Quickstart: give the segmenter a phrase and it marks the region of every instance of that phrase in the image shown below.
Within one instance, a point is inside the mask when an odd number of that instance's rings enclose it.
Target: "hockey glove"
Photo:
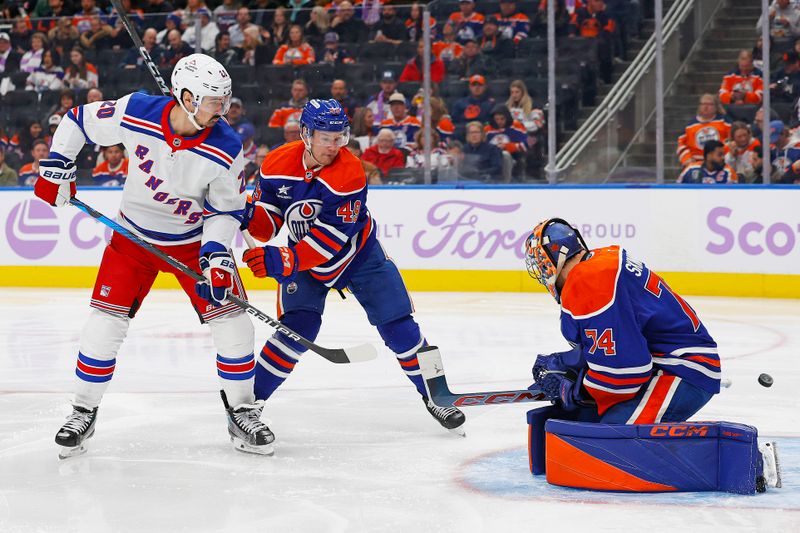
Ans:
[[[202,246],[200,253],[200,267],[207,281],[203,282],[198,282],[195,286],[196,293],[215,307],[219,307],[227,303],[227,296],[233,285],[233,278],[235,270],[235,264],[231,255],[223,245],[217,242],[211,241]]]
[[[581,384],[587,368],[582,354],[582,350],[580,346],[569,351],[537,356],[533,369],[534,384],[529,388],[539,390],[545,394],[546,398],[556,403],[560,403],[565,410],[573,410],[583,405],[581,393]]]
[[[71,197],[76,194],[76,168],[74,162],[57,159],[41,159],[39,162],[39,177],[36,181],[34,188],[35,195],[52,206],[57,207],[62,207],[68,204]]]
[[[297,272],[298,267],[297,262],[297,255],[292,247],[285,247],[265,246],[250,249],[244,252],[243,259],[257,278],[271,277],[275,279],[280,283],[288,282],[293,280]]]

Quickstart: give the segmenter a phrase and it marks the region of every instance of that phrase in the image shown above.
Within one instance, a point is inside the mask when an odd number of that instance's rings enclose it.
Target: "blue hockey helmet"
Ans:
[[[546,287],[555,300],[560,303],[560,292],[556,286],[556,282],[564,265],[568,260],[582,251],[588,251],[588,247],[577,229],[561,218],[552,218],[540,222],[534,229],[526,241],[525,247],[526,255],[525,260],[528,273],[541,284]]]
[[[311,99],[304,107],[300,118],[301,126],[301,135],[308,148],[314,131],[319,131],[333,133],[343,133],[343,135],[335,140],[338,147],[343,147],[349,142],[350,122],[344,110],[336,99]]]

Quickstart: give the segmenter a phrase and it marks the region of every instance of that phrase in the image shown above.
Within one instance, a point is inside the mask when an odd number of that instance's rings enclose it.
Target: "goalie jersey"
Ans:
[[[229,245],[242,219],[246,199],[244,169],[241,141],[235,131],[223,120],[191,137],[182,137],[173,133],[168,114],[177,103],[173,98],[133,93],[114,101],[95,102],[71,109],[59,125],[52,140],[50,157],[73,161],[85,144],[113,145],[123,143],[130,158],[118,219],[119,223],[148,242],[161,245],[179,245],[201,240],[205,242],[212,240]]]
[[[634,397],[655,372],[663,369],[710,393],[718,393],[720,389],[720,363],[716,344],[692,308],[657,275],[643,264],[630,258],[618,245],[591,251],[570,273],[562,290],[561,330],[567,340],[580,347],[589,367],[582,384],[596,401],[601,415],[611,406]]]
[[[308,270],[310,275],[329,287],[340,288],[346,286],[349,272],[353,271],[376,241],[375,224],[366,206],[367,186],[365,174],[359,159],[343,148],[332,163],[319,169],[306,168],[303,158],[305,147],[303,141],[294,141],[286,144],[268,154],[261,167],[260,178],[253,197],[257,208],[265,209],[267,217],[255,216],[247,229],[256,238],[266,243],[277,234],[282,226],[287,225],[289,243],[297,253],[298,271]]]

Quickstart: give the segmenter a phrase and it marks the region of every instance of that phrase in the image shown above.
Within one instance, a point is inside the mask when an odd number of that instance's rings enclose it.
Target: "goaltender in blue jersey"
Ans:
[[[534,378],[539,386],[568,409],[587,408],[595,414],[598,421],[623,424],[638,424],[687,420],[720,391],[720,361],[715,342],[692,307],[644,264],[631,258],[625,250],[617,246],[589,250],[577,230],[561,219],[551,219],[538,224],[526,243],[528,270],[561,305],[561,331],[573,348],[570,352],[539,356],[534,367]]]
[[[687,423],[721,388],[721,366],[716,343],[692,307],[657,274],[616,245],[590,251],[577,229],[562,219],[552,218],[538,224],[526,241],[526,267],[561,305],[561,331],[573,350],[538,356],[533,368],[534,388],[555,404],[529,411],[529,456],[532,474],[546,473],[551,484],[587,489],[640,492],[718,490],[746,494],[781,486],[775,443],[758,444],[756,427],[726,422]]]

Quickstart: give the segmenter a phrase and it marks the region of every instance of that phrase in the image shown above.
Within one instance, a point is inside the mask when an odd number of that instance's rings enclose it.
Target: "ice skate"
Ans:
[[[59,459],[64,459],[82,454],[86,452],[85,441],[93,436],[97,417],[97,407],[91,410],[78,406],[74,406],[72,413],[68,416],[67,421],[61,428],[55,437],[55,441],[61,448],[59,455]]]
[[[763,464],[763,470],[762,475],[757,478],[757,492],[765,492],[767,488],[781,488],[782,486],[780,466],[776,444],[775,442],[766,442],[758,446],[762,456]]]
[[[427,398],[423,396],[423,400],[429,413],[447,430],[462,437],[466,436],[463,426],[465,421],[465,416],[460,410],[454,407],[441,407],[437,406]]]
[[[260,418],[264,405],[263,400],[250,404],[243,404],[233,407],[229,405],[224,391],[220,391],[221,395],[228,417],[228,429],[231,440],[236,449],[243,452],[265,455],[274,455],[273,443],[275,439],[274,435],[267,425],[261,422]]]

